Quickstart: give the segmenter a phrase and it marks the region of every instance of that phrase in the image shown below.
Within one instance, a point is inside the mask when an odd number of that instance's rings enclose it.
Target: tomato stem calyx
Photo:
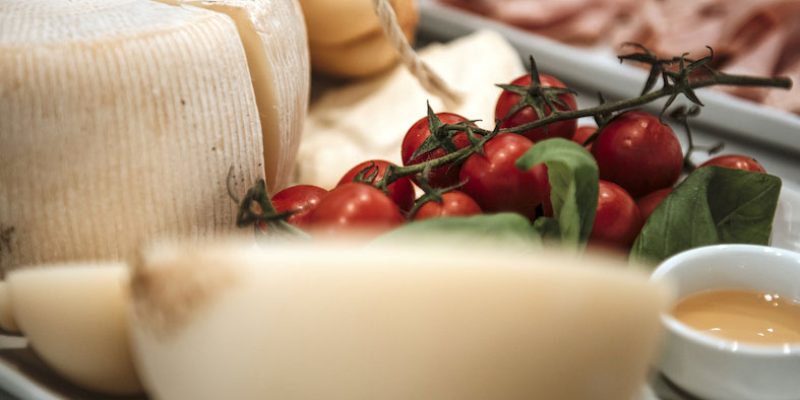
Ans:
[[[710,155],[716,154],[724,148],[724,142],[719,142],[710,146],[701,146],[694,143],[691,127],[689,123],[689,118],[698,116],[701,108],[696,105],[694,105],[688,109],[684,106],[680,106],[674,109],[670,114],[670,118],[682,124],[687,136],[688,146],[683,161],[683,167],[686,172],[690,172],[696,169],[697,167],[691,159],[691,157],[696,150],[704,150]]]
[[[427,114],[430,136],[415,150],[409,159],[415,159],[437,149],[444,149],[446,154],[406,166],[389,166],[380,180],[373,184],[385,192],[388,185],[404,177],[422,175],[420,182],[425,182],[433,169],[449,165],[458,165],[474,154],[483,152],[483,146],[495,136],[505,133],[523,134],[528,131],[563,121],[593,116],[598,125],[598,130],[583,144],[591,144],[601,132],[603,127],[619,114],[642,106],[662,98],[667,97],[659,118],[663,116],[676,99],[682,95],[695,105],[687,110],[685,106],[678,107],[670,116],[683,124],[688,135],[689,147],[684,157],[684,167],[694,169],[690,156],[694,150],[703,149],[712,154],[722,148],[718,145],[707,148],[695,145],[687,119],[697,115],[703,104],[693,90],[700,88],[721,85],[791,89],[792,81],[786,77],[766,77],[726,74],[709,67],[715,52],[709,47],[709,55],[697,60],[690,59],[686,53],[673,58],[660,58],[641,44],[627,43],[626,47],[633,47],[637,51],[619,56],[620,62],[633,61],[650,65],[650,71],[640,96],[609,102],[598,92],[599,106],[581,109],[572,109],[558,96],[574,92],[567,88],[543,86],[534,58],[530,56],[531,83],[527,85],[496,85],[501,88],[519,95],[521,99],[494,126],[493,130],[486,130],[474,125],[475,120],[465,121],[452,124],[443,123],[428,103]],[[237,226],[256,225],[267,223],[270,233],[303,234],[285,221],[290,213],[277,213],[271,204],[264,179],[259,180],[247,193],[241,201],[234,196],[231,187],[233,167],[229,173],[229,194],[239,205],[236,222]],[[531,107],[538,116],[537,120],[510,127],[500,128],[510,117],[525,107]],[[460,185],[444,189],[430,190],[412,208],[409,215],[413,215],[425,201],[441,199],[441,194]],[[454,135],[465,132],[470,144],[459,149],[454,142]],[[654,89],[660,77],[662,82],[661,88]],[[701,74],[694,73],[701,68],[707,73]],[[366,169],[362,175],[368,175]]]
[[[443,201],[443,195],[448,192],[458,189],[465,185],[467,181],[463,181],[451,186],[443,188],[436,188],[429,185],[427,180],[423,175],[418,178],[418,184],[424,193],[414,204],[411,210],[409,210],[408,215],[410,219],[414,217],[419,210],[424,204],[432,201],[441,204]]]
[[[628,44],[637,48],[640,52],[620,56],[621,60],[630,60],[652,64],[651,73],[657,71],[656,77],[662,77],[664,84],[659,90],[651,90],[655,83],[647,82],[641,96],[609,102],[599,92],[600,105],[593,107],[574,110],[562,110],[554,109],[552,113],[543,116],[535,121],[508,128],[500,128],[503,120],[497,121],[493,130],[487,130],[474,126],[466,127],[462,124],[442,124],[439,129],[449,132],[459,130],[468,130],[473,135],[483,136],[479,141],[472,141],[472,145],[421,163],[392,169],[391,173],[383,176],[387,184],[405,176],[419,174],[427,167],[434,168],[461,162],[474,153],[482,150],[482,145],[499,133],[515,133],[520,134],[529,130],[549,125],[556,122],[584,117],[594,117],[599,127],[598,131],[618,113],[639,107],[664,97],[668,97],[668,104],[674,102],[677,97],[682,94],[695,104],[702,105],[693,90],[699,88],[721,85],[767,87],[788,89],[792,87],[792,81],[786,77],[766,77],[725,74],[712,69],[708,64],[712,59],[714,54],[710,47],[708,56],[696,61],[689,59],[686,54],[668,59],[659,59],[644,46],[637,44]],[[516,85],[498,85],[499,87],[516,92],[524,92],[526,97],[530,96],[527,87]],[[710,75],[695,79],[690,79],[692,71],[700,68],[711,71]],[[540,88],[545,98],[552,94],[563,93],[563,88]],[[531,86],[535,86],[539,73],[532,56],[531,71],[537,78],[532,80]],[[667,71],[666,66],[677,65],[678,71]],[[512,116],[516,109],[527,106],[518,104],[508,114]],[[435,116],[429,105],[429,115]],[[541,105],[542,99],[532,101]],[[590,137],[586,144],[591,143],[594,139]]]
[[[304,236],[304,234],[297,228],[289,224],[286,220],[295,212],[291,211],[278,213],[272,203],[264,179],[259,179],[254,186],[249,189],[239,203],[239,207],[236,219],[236,226],[241,228],[246,226],[253,225],[257,234],[263,234],[287,236]],[[235,201],[236,199],[230,192],[229,194]],[[231,176],[229,172],[229,183]]]

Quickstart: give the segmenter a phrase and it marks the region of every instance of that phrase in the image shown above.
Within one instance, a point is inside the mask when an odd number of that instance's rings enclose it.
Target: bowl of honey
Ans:
[[[688,392],[703,399],[727,399],[800,400],[800,253],[766,246],[744,245],[717,245],[688,250],[665,261],[654,271],[651,280],[671,282],[675,290],[676,301],[668,313],[661,315],[666,332],[664,348],[658,367],[671,382]]]

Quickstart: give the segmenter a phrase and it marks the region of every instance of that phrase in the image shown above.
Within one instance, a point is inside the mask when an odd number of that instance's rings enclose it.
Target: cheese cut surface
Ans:
[[[117,259],[129,256],[135,247],[154,236],[180,235],[192,238],[209,237],[233,230],[237,205],[229,198],[225,187],[228,170],[233,167],[237,192],[241,193],[263,174],[264,162],[261,125],[243,47],[235,24],[224,14],[193,7],[177,7],[149,1],[100,0],[59,1],[0,1],[0,189],[0,264],[2,268],[64,260]]]
[[[335,186],[344,173],[359,162],[369,159],[385,159],[401,165],[400,150],[403,137],[412,124],[426,115],[426,100],[438,112],[455,112],[469,119],[481,119],[478,125],[490,129],[494,126],[494,105],[501,91],[494,83],[508,82],[524,73],[518,54],[498,33],[482,31],[443,45],[431,45],[420,52],[422,59],[455,89],[462,93],[463,102],[456,109],[446,109],[440,99],[426,92],[404,66],[398,66],[387,74],[365,81],[329,90],[311,106],[298,159],[299,181],[327,188]]]
[[[172,4],[201,7],[228,15],[235,22],[245,50],[263,132],[266,178],[273,193],[289,184],[300,141],[303,123],[306,116],[310,84],[310,68],[305,26],[301,9],[296,0],[160,0]]]
[[[667,304],[666,290],[621,265],[548,253],[483,252],[470,249],[415,247],[354,249],[296,247],[283,243],[267,248],[211,246],[146,252],[132,274],[132,342],[141,378],[156,399],[225,399],[235,393],[236,399],[327,400],[490,399],[630,400],[640,388],[655,352],[660,325],[659,314]]]
[[[129,394],[142,392],[142,387],[135,371],[128,338],[127,299],[125,289],[128,279],[128,268],[122,264],[111,263],[107,264],[74,264],[52,265],[13,271],[9,276],[8,287],[13,313],[23,334],[28,338],[30,345],[45,362],[63,377],[83,388],[109,394]]]

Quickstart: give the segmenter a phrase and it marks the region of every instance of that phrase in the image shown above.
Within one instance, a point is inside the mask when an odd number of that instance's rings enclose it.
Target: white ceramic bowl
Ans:
[[[665,314],[662,321],[666,329],[665,346],[659,368],[674,383],[693,394],[708,399],[725,399],[800,400],[800,343],[776,346],[744,344],[711,336],[698,331]],[[718,289],[747,289],[779,294],[787,298],[800,299],[800,253],[765,246],[745,245],[718,245],[694,249],[676,255],[662,263],[653,273],[652,279],[656,281],[670,280],[675,287],[677,299],[702,291]]]

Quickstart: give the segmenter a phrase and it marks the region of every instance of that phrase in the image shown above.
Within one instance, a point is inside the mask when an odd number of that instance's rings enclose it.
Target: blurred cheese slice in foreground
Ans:
[[[14,318],[11,304],[10,289],[6,281],[0,281],[0,327],[4,332],[11,333],[19,333],[19,328]]]
[[[266,173],[272,188],[286,184],[295,155],[308,93],[308,64],[302,16],[295,1],[225,2],[226,13],[140,0],[80,0],[64,2],[45,0],[12,0],[0,2],[0,189],[0,268],[68,260],[121,259],[130,255],[135,247],[153,235],[177,235],[198,239],[233,231],[237,205],[227,196],[226,177],[232,167],[239,195]]]
[[[158,399],[218,399],[222,398],[302,400],[403,399],[526,399],[630,399],[640,390],[660,332],[659,314],[668,299],[665,290],[617,264],[602,266],[603,262],[586,259],[592,268],[579,266],[575,258],[546,253],[447,251],[418,248],[363,249],[294,247],[284,244],[260,249],[249,246],[213,246],[200,249],[160,245],[147,250],[132,274],[132,339],[139,372],[149,392]]]
[[[482,119],[477,125],[491,129],[494,124],[494,105],[501,91],[495,84],[507,82],[524,73],[518,54],[499,33],[488,31],[481,31],[444,45],[436,44],[428,46],[420,52],[421,57],[449,84],[463,94],[461,105],[456,109],[447,109],[438,98],[426,92],[404,66],[398,66],[386,75],[328,91],[311,106],[298,159],[298,181],[327,188],[335,186],[344,173],[358,163],[368,159],[385,159],[401,165],[400,150],[403,137],[412,124],[426,115],[426,100],[436,112],[448,111],[458,113],[469,119]]]
[[[48,366],[71,382],[83,388],[107,394],[130,394],[142,391],[131,356],[126,313],[126,288],[128,276],[128,268],[121,264],[66,264],[41,266],[15,270],[9,276],[7,283],[14,317],[29,344]]]

